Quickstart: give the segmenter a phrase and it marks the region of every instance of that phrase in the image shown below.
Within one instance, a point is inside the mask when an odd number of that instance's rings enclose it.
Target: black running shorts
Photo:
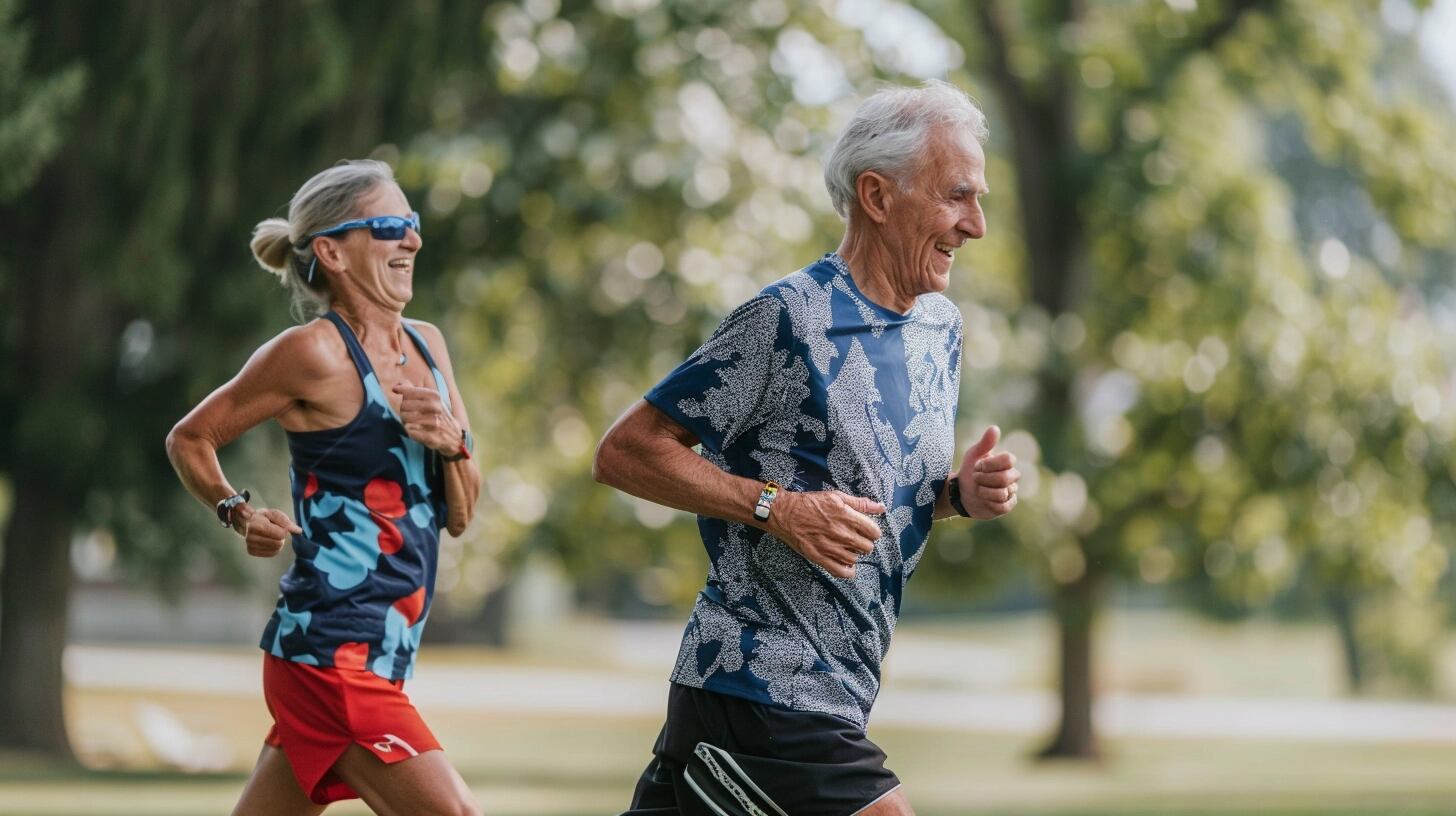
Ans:
[[[739,698],[675,684],[671,685],[667,719],[653,749],[654,756],[636,785],[630,809],[621,816],[851,816],[899,787],[899,779],[884,766],[885,754],[855,724],[828,714],[782,709]]]

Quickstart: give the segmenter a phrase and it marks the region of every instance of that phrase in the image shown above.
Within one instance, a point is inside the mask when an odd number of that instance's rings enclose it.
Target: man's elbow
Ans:
[[[595,453],[592,466],[592,477],[598,483],[609,486],[617,487],[618,464],[621,458],[620,443],[615,432],[609,431],[600,442]]]

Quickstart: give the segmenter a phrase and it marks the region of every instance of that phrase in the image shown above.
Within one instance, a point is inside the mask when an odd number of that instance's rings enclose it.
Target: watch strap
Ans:
[[[472,458],[473,453],[474,441],[473,436],[469,430],[462,428],[460,448],[453,454],[441,454],[443,460],[447,462],[454,462]]]
[[[772,506],[781,490],[780,485],[770,480],[765,483],[754,510],[753,515],[759,521],[767,521],[770,516]]]
[[[948,498],[951,505],[958,515],[963,517],[970,518],[971,516],[967,510],[961,498],[959,487],[960,481],[958,476],[951,476],[948,482]]]
[[[235,509],[250,500],[250,493],[247,489],[241,492],[234,494],[219,501],[215,507],[215,513],[222,527],[227,528],[232,527],[232,517]]]

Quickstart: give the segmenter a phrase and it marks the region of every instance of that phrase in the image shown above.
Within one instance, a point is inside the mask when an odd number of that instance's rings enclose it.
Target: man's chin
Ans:
[[[948,288],[950,280],[950,268],[948,264],[944,270],[936,269],[930,277],[930,281],[932,288],[928,291],[935,292],[943,292]]]

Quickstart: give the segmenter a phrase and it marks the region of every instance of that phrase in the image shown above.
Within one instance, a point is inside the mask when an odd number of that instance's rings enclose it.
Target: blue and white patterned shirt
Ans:
[[[706,343],[646,395],[646,400],[693,432],[702,443],[702,455],[727,472],[757,480],[772,480],[793,491],[837,490],[878,500],[887,508],[874,551],[859,558],[854,579],[838,579],[769,534],[744,524],[699,516],[700,532],[712,564],[687,626],[671,681],[785,708],[832,714],[864,727],[879,687],[880,668],[898,617],[903,589],[923,553],[935,504],[951,466],[959,385],[961,315],[942,294],[922,295],[907,315],[879,307],[860,292],[842,259],[832,253],[812,265],[770,285],[730,314]]]

